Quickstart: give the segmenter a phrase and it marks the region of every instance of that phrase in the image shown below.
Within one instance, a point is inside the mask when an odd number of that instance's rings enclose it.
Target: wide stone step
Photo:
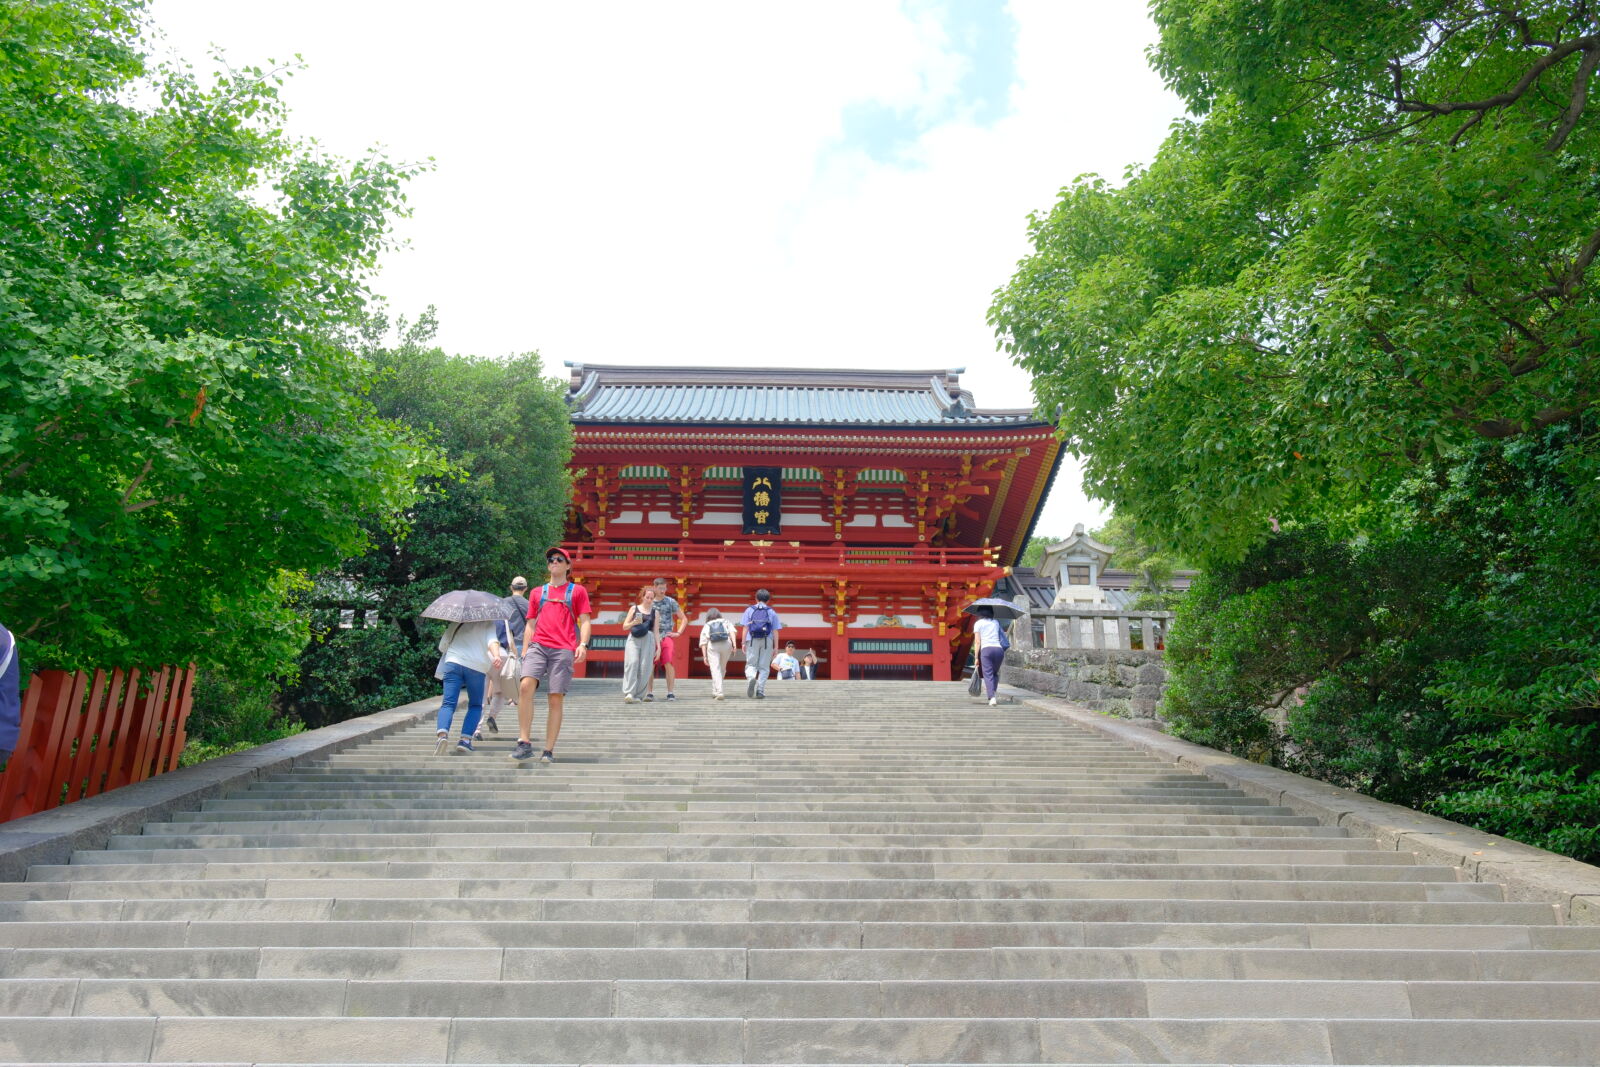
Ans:
[[[819,872],[814,877],[752,876],[748,864],[579,864],[587,870],[564,873],[557,863],[545,877],[528,879],[371,877],[356,879],[311,878],[121,882],[17,883],[4,887],[0,900],[12,893],[29,900],[289,897],[362,895],[367,897],[506,898],[565,896],[604,898],[807,900],[851,899],[946,900],[1021,899],[1028,900],[1108,899],[1370,901],[1500,901],[1503,895],[1498,885],[1458,882],[1347,880],[1264,874],[1260,877],[1219,877],[1203,869],[1186,878],[1013,877],[896,877],[890,874]],[[1309,871],[1321,877],[1333,870]]]
[[[204,920],[124,921],[109,927],[86,923],[37,921],[0,924],[0,947],[167,948],[209,946],[530,947],[670,948],[674,947],[793,948],[1168,947],[1505,950],[1518,949],[1600,950],[1600,927],[1530,926],[1179,922],[760,922],[512,920],[420,921],[394,920],[300,922]]]
[[[1518,924],[1547,924],[1556,922],[1555,908],[1547,904],[1482,902],[1247,900],[1234,899],[1194,900],[1120,897],[1115,899],[769,899],[697,899],[595,898],[555,895],[522,899],[497,897],[421,899],[365,897],[0,901],[0,921],[266,920],[312,922],[328,920],[501,920],[768,922],[1180,922]]]
[[[1126,1063],[1131,1049],[1145,1062],[1261,1064],[1503,1064],[1528,1062],[1529,1053],[1551,1067],[1591,1067],[1600,1039],[1600,1022],[1579,1020],[1491,1020],[1268,1018],[1205,1019],[773,1018],[590,1019],[426,1017],[265,1019],[257,1017],[12,1018],[0,1036],[0,1056],[17,1061],[376,1063],[648,1063]],[[527,1055],[535,1042],[539,1057]]]
[[[331,865],[311,872],[294,864],[273,864],[274,871],[245,871],[230,877],[190,873],[186,881],[155,865],[145,880],[79,879],[0,884],[0,900],[20,900],[280,895],[285,886],[302,885],[308,876],[342,885],[361,880],[373,895],[384,895],[397,883],[429,890],[436,896],[473,896],[486,882],[513,895],[531,895],[553,879],[586,886],[590,895],[605,895],[599,882],[699,883],[705,896],[741,895],[736,879],[749,883],[748,895],[771,896],[805,895],[785,882],[854,882],[865,879],[895,883],[925,882],[906,894],[967,896],[988,889],[987,896],[1061,895],[1059,882],[1082,881],[1092,895],[1107,896],[1106,882],[1156,882],[1153,892],[1166,893],[1171,882],[1265,882],[1316,885],[1328,882],[1458,884],[1458,870],[1450,867],[1256,864],[943,864],[550,862],[541,864],[441,863],[415,865],[386,863]],[[1501,899],[1494,887],[1474,884],[1474,899]],[[1218,895],[1214,884],[1204,887],[1207,898]],[[955,886],[948,894],[938,887]]]
[[[559,981],[648,980],[885,981],[904,979],[972,982],[1060,979],[1467,981],[1600,983],[1591,950],[1330,949],[1191,947],[1012,946],[954,949],[914,948],[556,947],[270,946],[257,947],[15,948],[0,950],[0,979],[127,978],[255,979],[268,978],[414,979],[439,982],[522,980]]]
[[[1326,877],[1370,877],[1374,880],[1449,880],[1459,877],[1457,868],[1418,866],[1409,854],[1374,851],[1259,850],[1153,850],[813,849],[581,847],[538,847],[540,859],[523,861],[327,861],[309,865],[295,862],[258,862],[141,863],[34,866],[29,872],[29,882],[152,880],[156,878],[238,879],[297,876],[362,877],[545,877],[551,869],[574,863],[741,863],[751,867],[781,864],[809,868],[849,865],[886,869],[890,866],[948,869],[955,864],[1014,872],[1049,872],[1057,876],[1072,869],[1142,878],[1152,871],[1169,871],[1158,877],[1187,877],[1195,869],[1276,871],[1288,867]]]
[[[990,981],[704,980],[455,980],[283,979],[37,978],[0,980],[0,1010],[22,1016],[447,1017],[675,1018],[690,1017],[775,1018],[1115,1018],[1232,1019],[1240,1017],[1442,1019],[1593,1019],[1600,982],[1466,982],[1378,980],[1062,979],[1006,979]]]

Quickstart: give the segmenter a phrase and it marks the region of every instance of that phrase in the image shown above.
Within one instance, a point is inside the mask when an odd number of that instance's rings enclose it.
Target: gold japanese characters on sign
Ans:
[[[782,468],[774,467],[744,467],[742,480],[743,492],[743,532],[748,535],[768,535],[781,533]]]

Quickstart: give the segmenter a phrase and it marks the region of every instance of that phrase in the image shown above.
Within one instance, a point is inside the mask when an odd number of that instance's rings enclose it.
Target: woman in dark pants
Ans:
[[[991,607],[981,605],[971,609],[976,618],[974,630],[978,669],[981,673],[988,701],[991,706],[997,705],[996,693],[1000,668],[1009,642],[1002,626],[994,617]]]

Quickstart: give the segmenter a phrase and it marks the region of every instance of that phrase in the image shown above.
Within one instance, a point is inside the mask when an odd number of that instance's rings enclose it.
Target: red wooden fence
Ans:
[[[44,671],[34,675],[23,695],[19,743],[0,776],[0,823],[114,789],[174,769],[184,746],[195,672],[193,668],[164,667],[153,673],[97,670],[92,677],[82,672]]]

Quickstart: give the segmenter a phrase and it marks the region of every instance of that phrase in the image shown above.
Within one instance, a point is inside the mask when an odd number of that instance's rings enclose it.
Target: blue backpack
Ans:
[[[765,603],[758,603],[751,608],[748,626],[748,633],[749,637],[762,638],[769,636],[772,632],[772,611]]]
[[[574,584],[570,579],[566,584],[563,604],[567,611],[571,625],[574,645],[578,643],[579,631],[576,619],[571,608]],[[542,613],[550,588],[549,583],[545,583],[540,590],[537,610],[534,616],[536,627],[538,618]]]

